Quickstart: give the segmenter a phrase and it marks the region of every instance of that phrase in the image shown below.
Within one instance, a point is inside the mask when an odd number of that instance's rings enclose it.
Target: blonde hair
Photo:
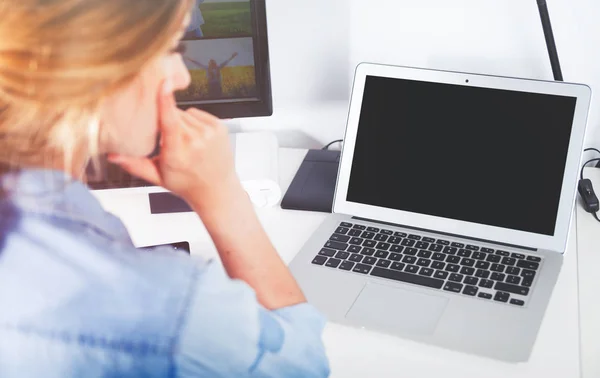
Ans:
[[[63,159],[64,167],[70,167],[75,154],[83,153],[87,161],[98,149],[99,111],[104,100],[120,88],[132,82],[147,63],[165,52],[170,46],[192,4],[189,0],[0,0],[0,107],[0,170],[13,170],[31,166],[46,166],[48,157]]]

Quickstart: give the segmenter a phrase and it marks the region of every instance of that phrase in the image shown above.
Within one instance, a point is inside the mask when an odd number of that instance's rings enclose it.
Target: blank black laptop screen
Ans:
[[[554,235],[562,184],[577,98],[502,90],[369,76],[366,81],[356,144],[349,183],[347,201],[546,235]]]

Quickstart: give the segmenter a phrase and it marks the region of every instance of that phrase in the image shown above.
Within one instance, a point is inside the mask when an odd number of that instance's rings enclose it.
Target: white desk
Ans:
[[[332,377],[382,377],[507,378],[511,377],[528,378],[580,378],[579,325],[577,272],[577,241],[574,221],[569,250],[565,258],[563,268],[543,323],[530,361],[523,364],[509,364],[454,352],[411,342],[398,338],[330,323],[326,328],[324,339],[331,362]],[[158,215],[150,215],[148,199],[145,195],[121,193],[96,193],[106,209],[121,217],[129,231],[135,244],[141,246],[188,240],[194,253],[208,258],[216,257],[216,251],[197,216],[193,213]],[[283,210],[279,208],[257,210],[264,227],[284,260],[289,263],[312,233],[325,218],[327,214]],[[285,193],[307,150],[280,149],[280,183]],[[595,290],[589,289],[590,295],[596,295]],[[594,349],[583,348],[591,354]],[[584,378],[598,377],[597,373]],[[501,323],[489,325],[501,327]]]
[[[580,314],[581,349],[583,378],[600,378],[600,246],[600,224],[590,214],[585,212],[582,206],[578,206],[577,215],[577,236],[579,268]],[[600,195],[600,169],[592,168],[587,168],[583,176],[593,181],[596,193]]]

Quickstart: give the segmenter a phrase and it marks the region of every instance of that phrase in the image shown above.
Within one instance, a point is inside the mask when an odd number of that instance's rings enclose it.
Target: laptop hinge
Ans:
[[[509,247],[514,248],[532,251],[538,251],[538,249],[534,248],[510,244],[489,240],[470,237],[433,230],[404,225],[381,221],[358,217],[353,216],[352,219],[360,220],[363,221],[396,227],[400,227],[414,230],[419,231],[433,233],[445,236],[454,237],[467,240],[471,240],[479,242],[483,242],[497,245],[505,247]]]

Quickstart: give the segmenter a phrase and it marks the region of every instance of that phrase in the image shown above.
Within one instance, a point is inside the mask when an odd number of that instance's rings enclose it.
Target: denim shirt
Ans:
[[[46,377],[327,377],[329,368],[321,338],[325,320],[312,306],[305,303],[269,312],[258,303],[254,291],[242,281],[229,279],[219,264],[194,259],[166,248],[142,251],[135,248],[122,221],[105,211],[83,183],[70,180],[62,172],[46,170],[27,170],[17,174],[6,174],[0,179],[0,236],[0,378]]]

